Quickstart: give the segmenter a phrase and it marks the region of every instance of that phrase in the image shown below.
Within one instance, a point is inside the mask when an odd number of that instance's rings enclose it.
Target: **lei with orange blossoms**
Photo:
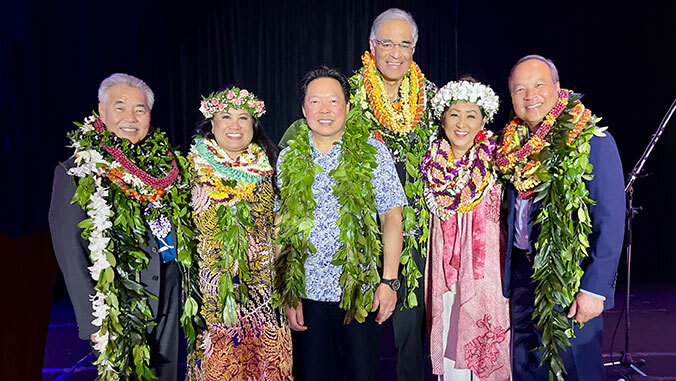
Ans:
[[[369,108],[380,125],[399,136],[405,136],[413,130],[421,119],[426,105],[425,88],[425,78],[417,64],[412,62],[408,72],[403,79],[399,91],[400,97],[396,102],[391,103],[383,82],[382,77],[376,67],[373,55],[369,52],[365,52],[362,56],[363,70],[363,80],[364,90],[369,103]]]
[[[496,164],[500,172],[504,174],[519,192],[521,198],[528,199],[532,197],[534,188],[542,182],[541,177],[548,177],[541,168],[542,160],[540,152],[551,143],[546,142],[546,137],[552,127],[569,103],[570,93],[566,90],[561,90],[556,105],[544,118],[538,129],[526,143],[521,143],[528,134],[527,127],[521,119],[517,117],[510,121],[504,129],[496,157]],[[572,124],[572,128],[567,132],[566,145],[570,145],[591,120],[592,116],[591,111],[587,109],[576,99],[573,107],[568,109],[564,115],[567,127]]]
[[[592,179],[593,164],[589,163],[590,139],[594,136],[604,137],[604,129],[595,125],[601,119],[594,116],[580,101],[581,95],[561,89],[555,107],[545,116],[537,131],[525,142],[529,129],[521,119],[515,118],[506,127],[497,150],[495,165],[502,179],[511,182],[519,192],[521,199],[533,198],[533,202],[540,202],[539,213],[533,225],[533,231],[540,231],[534,244],[533,271],[532,277],[535,287],[533,320],[537,328],[544,333],[542,343],[536,350],[542,353],[541,365],[546,365],[550,371],[550,379],[564,380],[566,371],[558,351],[571,345],[569,338],[573,336],[573,325],[569,324],[565,312],[578,292],[583,271],[580,264],[588,254],[589,243],[588,235],[593,231],[588,207],[595,202],[589,198],[586,182]]]
[[[429,236],[429,211],[423,197],[423,180],[419,169],[423,157],[427,151],[433,128],[430,124],[432,116],[428,102],[437,90],[435,85],[427,80],[416,63],[412,62],[407,72],[402,79],[399,90],[399,99],[395,102],[391,102],[383,83],[382,77],[375,64],[375,60],[372,54],[367,51],[361,57],[363,66],[349,79],[352,92],[350,100],[353,110],[357,110],[363,117],[353,119],[347,123],[365,123],[376,139],[385,144],[397,163],[404,162],[406,170],[404,188],[409,204],[402,209],[403,220],[402,227],[404,234],[404,246],[401,256],[402,274],[406,280],[408,295],[404,304],[410,307],[417,306],[417,298],[414,291],[419,285],[418,280],[422,275],[411,255],[411,248],[419,248],[422,257],[426,255],[427,240]]]

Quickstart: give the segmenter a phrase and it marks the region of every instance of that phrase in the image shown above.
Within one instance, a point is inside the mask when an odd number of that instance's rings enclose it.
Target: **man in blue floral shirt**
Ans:
[[[391,316],[396,304],[398,284],[397,274],[402,245],[401,210],[406,203],[406,197],[398,178],[392,157],[385,145],[369,137],[364,137],[366,143],[373,147],[376,166],[372,171],[373,196],[382,234],[383,265],[380,284],[374,287],[372,309],[363,323],[345,318],[346,312],[339,305],[344,292],[339,282],[345,266],[332,264],[335,255],[344,244],[339,223],[341,205],[335,191],[336,181],[332,171],[338,168],[344,150],[356,149],[350,146],[343,147],[346,116],[349,110],[349,83],[339,71],[322,67],[309,72],[302,81],[302,109],[310,130],[295,139],[307,139],[312,160],[321,170],[316,169],[311,188],[316,207],[313,212],[313,224],[307,239],[317,249],[308,256],[304,264],[305,294],[295,307],[285,306],[288,319],[294,335],[294,366],[296,380],[319,380],[334,372],[330,368],[336,364],[349,379],[378,380],[378,326]],[[284,173],[284,161],[300,157],[294,150],[301,145],[292,144],[280,153],[278,183],[281,189],[285,185],[284,177],[293,175]],[[377,265],[373,263],[369,266],[362,266],[363,272]],[[355,189],[370,189],[364,184]],[[362,292],[368,292],[368,286],[362,286]],[[350,164],[356,167],[362,164],[357,162]],[[348,175],[353,167],[347,166]]]

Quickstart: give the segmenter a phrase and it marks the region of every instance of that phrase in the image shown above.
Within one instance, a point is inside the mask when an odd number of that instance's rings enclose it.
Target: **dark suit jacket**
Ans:
[[[91,277],[88,268],[91,264],[89,256],[88,242],[81,237],[82,229],[76,225],[88,216],[79,204],[70,204],[76,188],[73,179],[67,174],[67,170],[75,166],[73,157],[55,168],[53,187],[49,215],[49,223],[54,251],[59,265],[63,274],[66,286],[74,308],[79,330],[79,337],[84,340],[89,340],[91,335],[99,329],[90,322],[94,319],[90,296],[95,294],[94,287],[96,283]],[[150,234],[146,238],[147,246],[141,247],[150,260],[146,269],[140,273],[141,282],[152,295],[159,296],[161,279],[160,275],[161,261],[156,240]],[[149,298],[149,304],[154,316],[157,316],[158,306],[157,299]]]
[[[586,183],[590,198],[596,202],[588,208],[592,222],[592,231],[589,235],[590,246],[588,250],[589,256],[583,260],[581,266],[584,271],[579,288],[605,297],[604,308],[608,309],[613,307],[618,262],[621,254],[624,231],[625,213],[625,202],[624,183],[621,163],[616,144],[612,136],[606,131],[606,137],[593,137],[590,141],[591,148],[589,160],[594,167],[592,171],[594,178]],[[510,184],[506,187],[507,219],[507,254],[506,258],[504,296],[509,297],[511,293],[511,258],[515,229],[515,200],[518,191]],[[538,232],[533,230],[533,222],[540,211],[540,204],[533,203],[530,211],[528,232],[530,252],[534,252],[534,244],[537,238]]]

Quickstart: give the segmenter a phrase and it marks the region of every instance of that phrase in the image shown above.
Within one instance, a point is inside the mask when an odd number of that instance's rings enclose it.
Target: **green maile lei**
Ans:
[[[248,242],[247,238],[254,226],[251,220],[251,208],[248,202],[235,192],[228,193],[226,189],[218,194],[227,197],[220,202],[216,212],[218,233],[213,238],[219,242],[222,259],[213,265],[212,270],[218,267],[229,270],[222,272],[219,278],[218,295],[221,308],[220,320],[230,327],[238,323],[237,310],[238,305],[245,305],[249,299],[248,287],[246,283],[251,278],[248,260]],[[216,160],[213,152],[207,148],[207,137],[198,137],[191,148],[190,157],[198,177],[193,177],[193,186],[203,186],[204,167],[211,167],[214,171],[209,181],[221,183],[222,188],[233,190],[238,189],[238,184],[256,184],[271,176],[273,172],[265,152],[253,142],[239,158],[245,157],[251,154],[257,159],[257,163],[244,163],[243,168],[248,164],[253,164],[262,170],[260,174],[249,173],[224,164]],[[226,158],[227,153],[212,143],[210,147],[217,150],[219,156]],[[238,276],[239,284],[235,286],[233,277]]]
[[[589,163],[590,141],[593,136],[604,137],[604,128],[596,126],[601,119],[593,115],[588,124],[571,143],[567,144],[570,132],[575,128],[570,111],[580,102],[581,94],[571,93],[567,105],[546,136],[547,146],[535,157],[543,163],[536,173],[541,182],[534,190],[533,203],[541,202],[541,209],[534,223],[534,229],[540,229],[535,245],[536,254],[533,259],[534,274],[532,278],[536,285],[533,318],[537,328],[542,332],[542,345],[534,350],[543,352],[541,365],[546,365],[550,371],[550,379],[564,380],[566,370],[558,351],[570,347],[570,338],[574,337],[573,322],[569,323],[565,311],[572,303],[576,294],[579,290],[581,278],[584,272],[579,263],[588,256],[588,234],[593,230],[588,208],[595,203],[590,197],[585,182],[592,180],[593,165]],[[508,181],[507,175],[502,174],[503,180]],[[562,311],[557,306],[564,307]]]
[[[359,112],[349,111],[347,118],[346,128],[341,139],[339,165],[329,173],[335,182],[333,192],[340,204],[340,216],[337,222],[341,247],[334,255],[332,265],[341,266],[343,271],[338,282],[343,292],[339,306],[346,311],[344,323],[348,323],[353,319],[363,322],[371,309],[376,288],[381,280],[377,269],[381,264],[381,235],[376,219],[375,196],[372,183],[373,172],[377,167],[376,155],[378,149],[367,142],[369,135],[368,125]],[[308,256],[316,251],[308,237],[313,226],[313,218],[316,205],[311,189],[315,174],[324,170],[313,162],[312,151],[308,136],[308,126],[304,121],[296,138],[292,140],[280,166],[280,217],[278,242],[282,247],[277,266],[277,289],[281,291],[276,304],[295,307],[305,295],[304,263]]]
[[[164,133],[158,130],[151,130],[146,139],[136,145],[105,130],[98,132],[91,125],[98,117],[95,113],[82,123],[75,123],[79,128],[67,134],[80,164],[69,171],[77,185],[72,203],[78,203],[90,217],[77,224],[83,229],[82,237],[90,243],[90,258],[94,266],[105,261],[106,267],[101,269],[95,288],[98,301],[94,302],[95,315],[100,321],[100,329],[96,334],[100,344],[100,354],[94,363],[98,369],[97,380],[118,380],[120,376],[129,377],[134,373],[139,380],[156,379],[149,367],[150,351],[146,333],[154,318],[147,300],[158,297],[147,292],[140,282],[140,272],[148,267],[149,259],[140,246],[145,246],[149,228],[146,222],[167,215],[176,229],[177,261],[183,275],[182,282],[184,308],[180,320],[188,341],[188,352],[193,352],[196,335],[206,327],[198,312],[201,299],[198,286],[198,275],[192,256],[194,245],[188,210],[189,192],[187,184],[180,179],[186,179],[186,160],[177,152],[173,153],[179,167],[179,179],[166,188],[159,208],[144,208],[147,204],[127,195],[121,188],[106,177],[107,169],[116,159],[102,147],[117,147],[136,166],[149,169],[148,174],[160,178],[170,171],[172,161],[169,152],[171,148]],[[93,217],[102,210],[106,210],[104,221]],[[132,183],[131,188],[140,193],[144,191]],[[94,251],[102,254],[104,258],[94,258]],[[91,245],[99,241],[98,249]],[[98,205],[93,203],[94,198],[100,201]]]
[[[429,236],[429,210],[423,198],[424,187],[420,167],[424,156],[427,151],[432,132],[425,122],[431,119],[430,107],[425,107],[423,116],[416,127],[409,134],[401,136],[383,128],[370,110],[368,98],[365,91],[363,75],[363,67],[349,79],[351,88],[356,90],[351,95],[350,103],[355,111],[361,114],[361,123],[365,124],[369,131],[380,137],[396,160],[404,160],[406,172],[404,190],[410,204],[402,208],[402,229],[404,233],[404,243],[400,259],[401,271],[406,283],[408,293],[404,304],[411,309],[419,304],[414,290],[419,287],[419,279],[422,275],[411,255],[412,248],[419,249],[422,257],[426,257],[427,243]],[[425,85],[426,99],[432,99],[434,92],[430,86]]]

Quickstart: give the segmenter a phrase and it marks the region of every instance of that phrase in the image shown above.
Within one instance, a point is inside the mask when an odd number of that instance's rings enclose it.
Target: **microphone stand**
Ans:
[[[641,359],[636,362],[633,360],[629,348],[630,326],[630,317],[629,312],[630,308],[631,268],[632,238],[632,222],[633,218],[642,208],[633,206],[633,195],[634,191],[633,186],[636,180],[647,175],[642,174],[643,168],[648,158],[660,137],[664,131],[671,117],[676,110],[676,98],[666,114],[638,162],[629,174],[625,190],[627,197],[626,230],[626,257],[627,277],[625,307],[625,344],[620,361],[617,361],[604,364],[606,366],[611,366],[620,365],[632,369],[640,375],[646,378],[647,374],[640,370],[639,367],[645,365],[645,360]]]

